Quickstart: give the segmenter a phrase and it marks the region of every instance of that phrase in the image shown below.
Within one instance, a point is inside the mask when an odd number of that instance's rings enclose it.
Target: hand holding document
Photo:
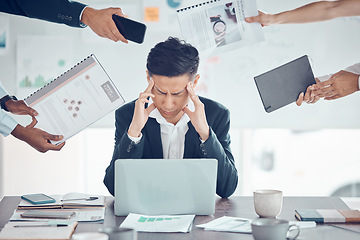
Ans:
[[[260,23],[250,23],[245,22],[245,17],[254,16],[258,14],[256,3],[254,0],[240,0],[236,1],[224,0],[216,0],[214,1],[198,2],[198,4],[177,10],[179,22],[182,34],[186,41],[190,43],[197,48],[202,55],[206,56],[210,56],[232,50],[265,40]]]
[[[139,232],[184,232],[182,233],[190,232],[195,215],[167,215],[149,216],[131,213],[130,213],[119,227],[130,228],[134,229]]]

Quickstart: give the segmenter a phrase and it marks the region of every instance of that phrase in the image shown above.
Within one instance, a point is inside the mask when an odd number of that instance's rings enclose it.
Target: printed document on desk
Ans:
[[[36,127],[53,134],[64,136],[63,142],[87,127],[107,114],[116,109],[125,102],[117,88],[94,55],[90,55],[85,59],[72,68],[25,99],[26,104],[35,109],[38,113]]]
[[[197,48],[202,55],[206,57],[215,55],[266,40],[265,39],[260,23],[249,23],[245,22],[245,17],[258,16],[258,11],[256,1],[252,0],[215,0],[213,1],[197,1],[191,6],[177,10],[179,23],[183,37],[190,43]]]
[[[202,228],[207,231],[214,231],[229,232],[246,233],[250,233],[252,232],[251,225],[251,219],[242,218],[236,217],[225,216],[221,217],[204,224],[196,225],[197,227]],[[307,223],[296,221],[290,221],[289,223],[290,225],[294,224],[298,226],[303,229],[304,228],[309,228],[316,227],[316,223],[314,222],[307,222]]]
[[[190,232],[195,215],[164,215],[150,216],[138,214],[130,213],[119,227],[132,228],[139,232],[184,232],[182,233]]]
[[[251,220],[249,219],[234,217],[224,216],[204,224],[198,225],[197,226],[197,227],[202,228],[204,228],[204,230],[213,231],[223,231],[230,232],[247,233],[251,233]]]
[[[26,222],[22,223],[16,222],[8,222],[0,232],[0,239],[18,239],[16,240],[35,239],[39,240],[46,239],[56,239],[61,240],[70,239],[78,223],[74,222],[66,224],[68,226],[62,226],[50,225],[46,222]],[[34,227],[29,226],[33,225]],[[21,227],[14,227],[19,226]]]

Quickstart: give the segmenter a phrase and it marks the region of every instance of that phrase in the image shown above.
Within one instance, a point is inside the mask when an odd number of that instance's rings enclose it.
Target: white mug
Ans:
[[[109,236],[109,240],[136,240],[137,238],[137,234],[136,230],[130,228],[108,227],[103,227],[105,228],[100,228],[99,231],[105,233]]]
[[[84,233],[79,233],[73,234],[71,239],[74,240],[108,240],[109,238],[109,236],[108,235],[104,233],[94,232],[82,232]]]
[[[300,227],[294,224],[289,226],[289,222],[287,220],[283,220],[271,218],[258,218],[260,219],[253,220],[251,224],[252,232],[252,234],[255,240],[278,240],[295,239],[300,233]],[[290,235],[295,235],[291,237],[287,235],[290,233],[296,229],[296,233]]]
[[[269,218],[274,218],[280,214],[282,207],[282,199],[283,201],[282,191],[276,190],[257,190],[253,192],[254,199],[254,203],[255,211],[260,217]]]

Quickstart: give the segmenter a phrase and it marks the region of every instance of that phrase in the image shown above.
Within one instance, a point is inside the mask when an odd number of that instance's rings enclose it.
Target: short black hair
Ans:
[[[199,54],[196,48],[182,40],[173,37],[169,37],[166,41],[156,44],[154,48],[151,49],[147,59],[147,69],[150,76],[155,75],[159,75],[163,76],[172,77],[180,76],[186,74],[192,76],[196,74],[198,69],[199,63]]]

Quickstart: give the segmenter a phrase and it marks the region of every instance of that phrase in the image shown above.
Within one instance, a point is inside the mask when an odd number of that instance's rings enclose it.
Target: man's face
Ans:
[[[150,78],[154,80],[154,86],[151,92],[156,96],[152,99],[155,106],[163,117],[165,118],[167,122],[175,124],[178,122],[184,113],[182,110],[188,103],[189,100],[187,88],[187,85],[190,80],[190,76],[187,74],[175,77],[169,77],[158,75],[154,75]],[[194,85],[197,81],[197,77],[194,83]]]

